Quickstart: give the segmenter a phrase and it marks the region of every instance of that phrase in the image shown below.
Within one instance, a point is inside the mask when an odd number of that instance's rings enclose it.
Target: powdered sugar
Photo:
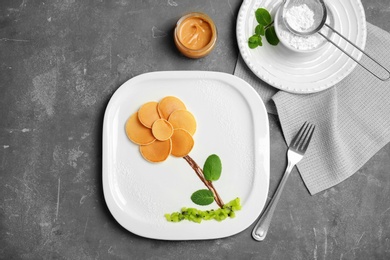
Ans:
[[[292,33],[284,26],[279,27],[279,37],[283,38],[284,42],[286,42],[290,46],[298,50],[311,50],[316,48],[321,45],[324,41],[324,39],[321,35],[317,34],[315,34],[308,36],[299,36]]]
[[[306,51],[315,49],[321,45],[325,40],[321,35],[315,34],[307,36],[303,36],[297,35],[291,32],[285,25],[281,20],[278,25],[278,36],[281,41],[298,50]],[[291,28],[299,32],[308,31],[313,26],[315,22],[314,17],[314,12],[305,4],[301,5],[292,7],[287,10],[284,18]]]
[[[311,28],[314,24],[314,12],[305,4],[297,6],[293,6],[287,10],[284,17],[289,26],[293,29],[298,32],[304,32]]]

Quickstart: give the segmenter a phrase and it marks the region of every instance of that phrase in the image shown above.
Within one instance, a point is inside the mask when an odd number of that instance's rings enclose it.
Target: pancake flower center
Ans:
[[[170,139],[174,131],[174,129],[171,123],[164,119],[159,119],[155,121],[152,126],[152,133],[155,138],[160,141],[164,141]]]

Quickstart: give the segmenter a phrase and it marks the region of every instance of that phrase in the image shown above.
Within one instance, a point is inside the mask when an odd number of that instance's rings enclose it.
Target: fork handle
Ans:
[[[283,190],[283,189],[292,170],[295,165],[289,159],[285,172],[281,181],[273,197],[269,203],[267,207],[253,229],[252,236],[255,240],[259,241],[263,241],[265,239],[268,230],[276,207]]]

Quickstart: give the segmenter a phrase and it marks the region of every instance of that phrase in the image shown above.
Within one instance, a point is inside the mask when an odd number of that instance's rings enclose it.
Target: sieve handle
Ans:
[[[365,52],[359,47],[353,43],[333,28],[327,24],[323,24],[328,27],[331,30],[357,49],[367,57],[387,72],[388,76],[384,78],[381,77],[376,74],[365,66],[350,54],[348,53],[340,47],[328,37],[319,31],[318,32],[319,34],[345,54],[357,63],[366,70],[377,78],[382,81],[386,81],[390,79],[390,71],[387,69],[375,59]]]

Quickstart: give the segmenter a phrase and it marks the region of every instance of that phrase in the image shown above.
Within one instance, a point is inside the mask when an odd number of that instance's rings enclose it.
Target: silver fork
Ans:
[[[263,241],[267,234],[271,221],[274,211],[281,195],[285,184],[293,168],[303,157],[308,147],[310,141],[314,132],[315,127],[312,123],[305,122],[291,142],[287,153],[288,163],[285,172],[281,181],[273,197],[265,210],[255,226],[252,233],[253,238],[258,241]]]

